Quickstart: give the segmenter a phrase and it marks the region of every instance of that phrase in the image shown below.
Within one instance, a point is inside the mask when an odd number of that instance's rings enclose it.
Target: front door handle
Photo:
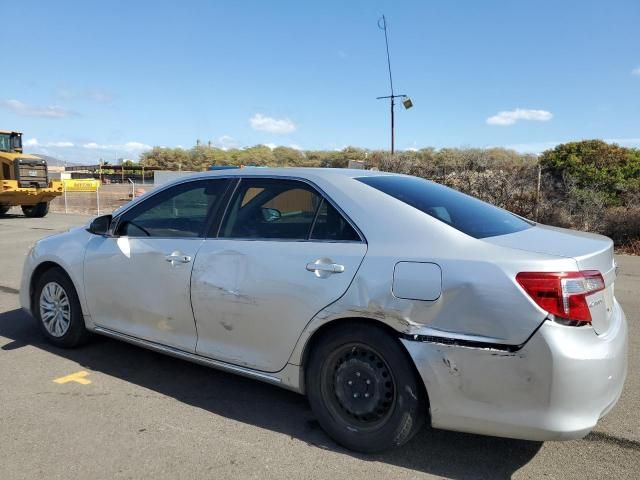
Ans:
[[[192,257],[188,255],[186,255],[178,251],[176,251],[165,256],[165,260],[173,265],[177,263],[188,263],[192,261]]]
[[[324,278],[332,274],[343,273],[345,269],[344,265],[338,264],[326,259],[319,259],[314,262],[306,264],[306,271],[314,272],[316,276]]]

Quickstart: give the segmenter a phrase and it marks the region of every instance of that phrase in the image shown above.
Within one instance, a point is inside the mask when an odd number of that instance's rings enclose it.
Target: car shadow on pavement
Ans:
[[[510,478],[517,470],[528,463],[540,449],[543,443],[505,439],[437,430],[426,427],[404,447],[383,454],[363,455],[346,450],[333,442],[316,422],[304,396],[267,384],[183,361],[122,342],[97,336],[87,346],[71,350],[59,349],[45,342],[32,319],[19,309],[0,313],[0,336],[12,340],[0,348],[6,352],[29,345],[73,361],[90,370],[103,373],[173,398],[180,402],[238,421],[284,434],[318,448],[331,450],[366,461],[386,463],[438,476],[459,479],[491,478],[496,479]]]

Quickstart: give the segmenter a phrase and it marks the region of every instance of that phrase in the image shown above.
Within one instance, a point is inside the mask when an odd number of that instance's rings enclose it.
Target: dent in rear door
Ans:
[[[205,241],[195,261],[192,277],[192,303],[198,331],[197,353],[223,361],[264,371],[275,372],[284,367],[304,327],[315,314],[342,296],[354,277],[366,252],[366,243],[350,242],[242,240],[212,239]],[[344,266],[344,272],[320,275],[307,269],[307,265],[320,259]]]

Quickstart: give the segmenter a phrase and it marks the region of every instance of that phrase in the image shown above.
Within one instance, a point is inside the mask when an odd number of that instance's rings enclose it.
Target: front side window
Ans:
[[[530,228],[532,224],[509,212],[445,186],[417,177],[389,175],[359,177],[357,180],[397,199],[466,234],[476,238],[482,238],[513,233]]]
[[[212,216],[218,215],[228,183],[227,179],[216,179],[212,180],[200,180],[177,185],[155,195],[123,214],[118,223],[116,234],[133,237],[162,237],[166,238],[181,237],[199,237],[204,235],[208,219]]]

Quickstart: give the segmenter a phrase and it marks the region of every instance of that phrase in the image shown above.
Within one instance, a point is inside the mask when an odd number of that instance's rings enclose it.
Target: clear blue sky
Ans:
[[[227,147],[258,144],[293,145],[306,149],[335,149],[350,145],[375,149],[389,147],[388,104],[374,97],[389,94],[383,34],[375,23],[383,12],[388,18],[395,92],[410,94],[416,106],[410,110],[397,109],[397,149],[458,146],[508,146],[536,152],[558,142],[586,138],[616,139],[624,145],[640,146],[640,1],[616,1],[462,1],[440,0],[416,1],[132,1],[84,2],[59,0],[55,2],[5,2],[0,40],[5,48],[4,69],[0,78],[0,128],[23,130],[28,150],[84,162],[121,157],[135,158],[145,145],[192,146],[197,138]]]

